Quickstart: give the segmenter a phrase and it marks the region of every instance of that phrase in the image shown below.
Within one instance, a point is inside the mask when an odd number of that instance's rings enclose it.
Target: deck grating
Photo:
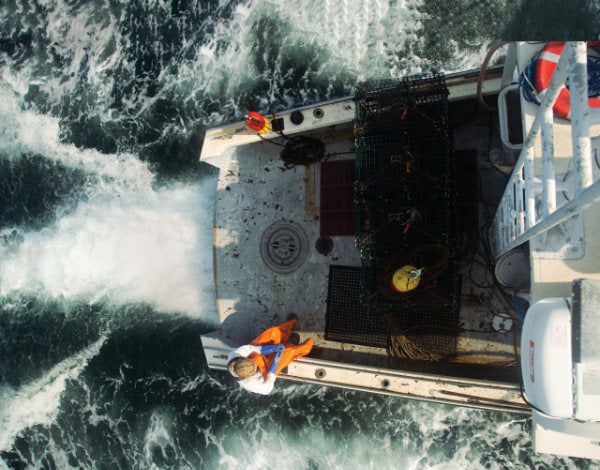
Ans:
[[[361,302],[360,294],[361,278],[361,267],[355,267],[330,265],[327,303],[325,339],[329,340],[383,348],[387,347],[388,337],[386,330],[380,318],[369,315],[369,306]]]

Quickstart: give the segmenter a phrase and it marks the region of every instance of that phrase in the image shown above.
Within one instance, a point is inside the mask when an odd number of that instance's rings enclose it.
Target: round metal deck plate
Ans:
[[[292,272],[299,268],[305,260],[308,253],[308,239],[302,227],[298,224],[292,221],[277,221],[266,229],[262,236],[260,244],[260,250],[261,256],[266,265],[274,272],[283,274]]]

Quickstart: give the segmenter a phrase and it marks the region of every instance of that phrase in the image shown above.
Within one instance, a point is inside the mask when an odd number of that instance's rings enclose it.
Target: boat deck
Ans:
[[[218,332],[202,337],[210,367],[224,368],[227,349],[249,342],[264,329],[285,320],[290,312],[296,313],[299,319],[296,329],[302,341],[309,337],[316,342],[311,355],[290,365],[284,378],[391,394],[401,394],[466,404],[478,402],[521,410],[525,408],[519,393],[518,344],[518,315],[511,301],[495,283],[484,240],[485,227],[494,213],[493,203],[500,198],[506,177],[488,158],[490,150],[500,147],[498,134],[489,132],[490,116],[488,112],[475,113],[475,100],[451,106],[454,148],[472,173],[463,181],[465,197],[461,216],[469,228],[462,236],[461,253],[458,259],[462,281],[458,330],[447,333],[456,341],[453,357],[446,361],[414,361],[392,357],[382,341],[333,341],[327,338],[329,280],[331,265],[359,269],[362,260],[353,235],[328,237],[334,242],[329,253],[320,254],[316,243],[321,237],[321,167],[335,161],[354,160],[354,100],[343,100],[319,107],[318,118],[312,119],[310,135],[324,141],[327,159],[307,166],[301,165],[286,167],[280,156],[285,140],[279,137],[269,141],[258,138],[240,124],[218,129],[207,135],[202,160],[219,167],[214,226],[214,258],[217,307],[221,324]],[[441,372],[448,377],[445,386],[433,386]],[[280,116],[286,121],[286,135],[290,134],[289,114]],[[289,253],[290,240],[302,253]],[[304,115],[315,116],[314,109],[304,109]],[[376,337],[381,327],[375,325],[373,333]],[[356,299],[349,295],[348,302],[356,303]]]
[[[295,312],[300,342],[312,337],[316,345],[309,355],[292,362],[279,377],[289,380],[457,405],[533,415],[536,446],[546,452],[585,456],[597,454],[597,442],[579,438],[593,429],[568,421],[585,434],[567,435],[524,400],[521,387],[520,347],[522,322],[529,304],[545,297],[570,297],[574,278],[600,279],[597,263],[600,253],[596,231],[600,218],[598,204],[581,211],[571,175],[591,163],[573,165],[571,123],[549,117],[551,102],[539,106],[526,102],[513,81],[543,45],[530,42],[510,45],[505,68],[489,69],[486,76],[471,72],[446,77],[444,88],[434,88],[438,74],[378,88],[358,87],[357,96],[270,116],[272,126],[284,131],[259,135],[239,123],[208,130],[200,159],[219,168],[216,196],[213,245],[216,298],[220,324],[218,330],[201,338],[209,368],[226,369],[227,353]],[[553,171],[542,171],[541,146],[556,169],[557,205],[571,200],[562,213],[576,215],[539,236],[505,243],[511,231],[540,218],[542,181],[549,181],[544,190],[552,195]],[[527,138],[524,154],[504,136],[527,135],[539,110],[544,110],[555,138],[551,149],[547,140]],[[600,126],[590,127],[594,182],[600,177]],[[481,79],[482,94],[489,104],[500,101],[499,114],[478,105],[476,87]],[[415,277],[432,283],[408,289]],[[314,160],[291,164],[289,156]],[[401,271],[407,288],[393,279]],[[430,113],[442,97],[441,113]],[[548,212],[552,213],[552,197],[547,197]],[[437,273],[422,275],[420,267]],[[580,148],[588,149],[585,138]]]

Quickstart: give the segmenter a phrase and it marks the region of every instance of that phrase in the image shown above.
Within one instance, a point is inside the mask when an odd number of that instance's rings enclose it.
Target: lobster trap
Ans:
[[[452,152],[453,145],[448,116],[448,93],[443,75],[433,73],[398,80],[364,84],[357,88],[355,126],[355,223],[356,243],[361,255],[361,298],[371,312],[377,312],[390,336],[390,351],[392,355],[405,358],[434,360],[452,355],[455,348],[460,296],[460,280],[454,257],[458,235],[456,174]]]

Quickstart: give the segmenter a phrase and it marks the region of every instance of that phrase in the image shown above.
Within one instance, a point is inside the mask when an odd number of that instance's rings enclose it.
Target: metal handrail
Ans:
[[[521,153],[512,173],[495,216],[493,229],[495,236],[493,249],[495,258],[545,232],[600,200],[600,181],[593,182],[592,150],[590,136],[590,126],[600,123],[600,109],[589,108],[587,85],[587,47],[585,42],[567,42],[530,130],[524,142]],[[556,206],[556,181],[554,163],[553,106],[566,80],[568,74],[570,89],[573,160],[573,169],[575,181],[575,197],[559,207]],[[542,175],[541,179],[542,209],[539,220],[536,220],[536,195],[540,192],[536,179],[534,168],[535,153],[534,146],[541,131],[542,143]]]

